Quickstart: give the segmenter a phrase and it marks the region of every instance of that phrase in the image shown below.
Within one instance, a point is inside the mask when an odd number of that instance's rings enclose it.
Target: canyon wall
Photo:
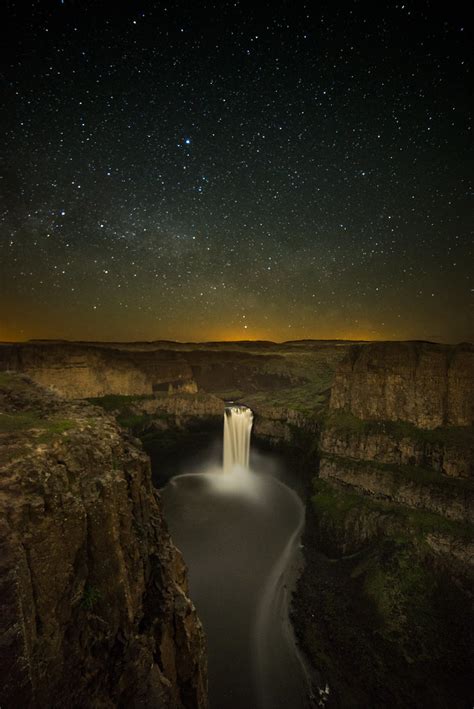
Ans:
[[[298,441],[298,437],[300,433],[309,437],[314,438],[318,435],[320,426],[318,421],[294,410],[262,404],[258,404],[253,408],[254,416],[253,434],[258,438],[272,445],[277,446],[282,444],[291,445],[295,445]]]
[[[137,441],[119,429],[114,420],[100,409],[81,402],[69,402],[48,393],[19,376],[0,375],[1,477],[0,481],[1,537],[0,588],[1,592],[0,705],[7,707],[121,706],[172,709],[207,707],[206,651],[202,628],[188,594],[186,570],[181,556],[170,540],[161,511],[159,495],[151,485],[149,460],[137,446]]]
[[[112,394],[125,395],[145,395],[157,390],[180,389],[196,389],[190,366],[180,353],[168,350],[140,351],[76,343],[21,343],[23,344],[0,345],[0,370],[18,371],[25,374],[41,385],[69,398],[80,398],[99,397]]]
[[[397,420],[408,421],[421,428],[435,428],[439,426],[472,426],[474,422],[474,346],[467,344],[453,346],[419,342],[393,342],[351,347],[348,355],[337,368],[331,391],[330,406],[332,410],[341,409],[349,411],[360,419]]]
[[[190,394],[182,393],[177,393],[170,396],[164,395],[156,395],[153,397],[135,401],[132,406],[132,410],[138,413],[142,413],[152,416],[165,414],[173,418],[177,421],[196,418],[223,417],[224,407],[224,400],[209,394],[201,393]]]
[[[474,352],[471,345],[448,346],[413,343],[378,343],[352,347],[336,370],[328,410],[322,418],[319,445],[319,470],[315,470],[304,539],[305,567],[297,589],[294,618],[301,645],[329,684],[332,706],[391,706],[463,707],[472,705],[472,636],[469,629],[474,585],[474,473],[473,384]]]
[[[68,398],[86,398],[116,395],[137,396],[163,391],[195,393],[200,390],[223,395],[227,392],[232,395],[236,392],[257,392],[282,388],[305,383],[305,377],[290,374],[281,354],[264,351],[255,353],[242,350],[216,349],[204,349],[199,345],[179,346],[175,343],[176,349],[149,343],[123,343],[33,342],[0,345],[0,370],[17,371],[25,374],[38,383]]]
[[[459,521],[473,521],[474,485],[470,480],[474,475],[474,438],[472,424],[474,399],[472,374],[474,370],[474,349],[467,345],[452,347],[422,343],[374,343],[363,348],[353,347],[337,369],[330,398],[330,406],[320,441],[320,477],[338,482],[370,495],[434,512]]]

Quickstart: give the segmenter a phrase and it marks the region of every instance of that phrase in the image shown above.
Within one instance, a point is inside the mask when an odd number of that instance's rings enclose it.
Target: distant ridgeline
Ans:
[[[308,414],[327,407],[331,395],[330,409],[350,412],[360,419],[403,420],[423,428],[473,425],[474,390],[474,352],[471,344],[453,346],[419,342],[376,343],[356,345],[341,342],[235,343],[182,344],[176,343],[85,343],[44,341],[0,345],[0,369],[25,373],[36,382],[70,398],[85,398],[111,395],[136,396],[167,392],[195,393],[199,390],[228,399],[243,400],[254,408],[262,405]]]
[[[0,345],[0,370],[18,371],[28,375],[36,382],[70,398],[100,397],[113,394],[126,396],[151,395],[155,392],[180,392],[195,393],[198,389],[224,396],[292,389],[310,384],[316,386],[316,391],[327,389],[330,384],[336,363],[341,359],[348,345],[339,343],[285,343],[281,345],[274,343],[213,343],[184,345],[177,343],[87,343],[34,341],[25,343]]]

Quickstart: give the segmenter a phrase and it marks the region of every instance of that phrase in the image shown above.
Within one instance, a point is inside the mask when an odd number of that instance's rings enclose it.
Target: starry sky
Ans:
[[[301,338],[473,340],[472,197],[472,136],[469,100],[471,41],[467,19],[468,3],[402,2],[261,2],[131,2],[120,4],[59,0],[58,2],[2,2],[3,46],[8,50],[1,75],[3,148],[0,176],[0,340],[39,338],[130,340],[296,339]]]

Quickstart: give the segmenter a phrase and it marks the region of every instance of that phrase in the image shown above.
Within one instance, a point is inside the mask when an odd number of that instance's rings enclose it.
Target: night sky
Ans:
[[[3,148],[1,170],[0,339],[54,338],[120,340],[298,339],[309,338],[472,340],[472,159],[469,99],[471,40],[466,16],[468,4],[424,2],[350,3],[128,2],[129,10],[113,10],[114,3],[65,2],[2,2],[5,59],[1,76]]]

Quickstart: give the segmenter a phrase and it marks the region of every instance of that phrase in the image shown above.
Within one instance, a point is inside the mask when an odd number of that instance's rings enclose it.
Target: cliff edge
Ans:
[[[348,410],[358,418],[396,421],[403,420],[425,429],[443,426],[472,426],[474,422],[474,345],[468,344],[453,346],[422,342],[387,342],[351,347],[348,354],[337,368],[331,391],[330,408]]]
[[[0,380],[0,435],[2,439],[0,490],[1,519],[0,592],[1,601],[0,704],[9,707],[62,706],[183,708],[207,706],[207,688],[205,642],[201,624],[187,595],[186,569],[179,551],[173,546],[161,513],[159,496],[152,486],[148,458],[103,410],[84,403],[61,400],[21,376],[2,374]]]
[[[413,343],[375,343],[351,348],[336,370],[328,411],[321,420],[319,471],[315,465],[312,496],[308,506],[304,536],[305,566],[297,589],[294,618],[301,645],[330,686],[330,707],[387,706],[401,708],[423,706],[438,708],[472,706],[472,618],[474,591],[474,475],[473,382],[474,352],[471,345],[448,346]]]

